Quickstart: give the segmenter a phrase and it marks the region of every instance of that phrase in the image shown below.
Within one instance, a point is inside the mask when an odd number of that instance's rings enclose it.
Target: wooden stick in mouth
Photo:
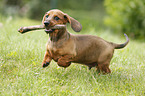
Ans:
[[[45,29],[46,28],[42,25],[33,25],[35,26],[22,27],[21,26],[18,30],[18,32],[22,33],[22,34],[30,31],[37,30]],[[59,24],[61,25],[56,25],[52,27],[49,27],[49,29],[61,29],[66,28],[66,25]]]

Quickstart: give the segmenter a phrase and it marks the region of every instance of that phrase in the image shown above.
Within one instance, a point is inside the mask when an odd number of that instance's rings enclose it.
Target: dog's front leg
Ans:
[[[48,66],[50,63],[52,59],[48,50],[45,52],[44,58],[42,64],[42,66],[43,68]]]
[[[59,61],[56,63],[60,66],[65,68],[71,65],[71,57],[73,56],[69,55],[64,55],[66,56],[63,56],[57,60]]]

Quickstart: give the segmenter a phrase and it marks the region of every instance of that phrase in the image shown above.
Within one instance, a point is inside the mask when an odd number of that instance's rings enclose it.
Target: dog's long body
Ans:
[[[68,32],[66,28],[58,29],[49,29],[49,28],[58,24],[63,24],[70,23],[71,26],[74,31],[79,32],[82,28],[81,24],[76,20],[68,15],[59,10],[55,9],[49,11],[44,15],[42,23],[43,23],[46,29],[45,31],[49,34],[49,39],[46,46],[46,50],[44,58],[42,64],[43,67],[45,67],[49,65],[52,59],[57,62],[58,65],[62,67],[67,67],[73,62],[87,65],[89,68],[90,70],[92,67],[96,67],[99,72],[101,71],[104,73],[109,73],[112,71],[109,69],[109,65],[114,52],[114,49],[119,49],[124,47],[128,44],[129,40],[126,34],[125,35],[125,36],[127,40],[125,43],[121,44],[117,44],[110,42],[106,41],[103,39],[97,36],[89,35],[75,35]]]

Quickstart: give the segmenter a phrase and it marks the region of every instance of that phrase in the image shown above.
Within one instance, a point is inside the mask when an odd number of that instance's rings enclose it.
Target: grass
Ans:
[[[41,66],[41,64],[45,51],[45,45],[47,41],[48,37],[44,31],[40,31],[23,34],[17,33],[17,29],[22,26],[27,26],[39,24],[42,22],[35,21],[24,18],[23,19],[19,18],[18,19],[9,17],[10,18],[4,17],[0,17],[0,21],[4,25],[0,27],[0,96],[28,96],[32,95],[37,96],[82,96],[114,96],[118,95],[125,96],[144,96],[145,94],[145,52],[144,47],[145,49],[145,43],[131,40],[129,44],[123,49],[115,51],[113,58],[111,62],[110,67],[113,73],[106,75],[98,75],[94,68],[90,70],[85,66],[77,64],[73,64],[69,67],[65,69],[57,66],[57,64],[53,61],[48,67],[43,69]],[[125,42],[125,37],[121,34],[115,35],[110,32],[106,30],[100,31],[96,31],[96,29],[92,27],[92,28],[78,34],[87,34],[98,35],[106,40],[114,42],[119,43]],[[69,29],[73,33],[71,29]],[[77,34],[79,33],[74,33]]]

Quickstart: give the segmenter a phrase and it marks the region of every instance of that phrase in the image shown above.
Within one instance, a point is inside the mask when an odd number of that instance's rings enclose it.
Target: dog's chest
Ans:
[[[60,51],[63,51],[63,46],[61,44],[53,43],[48,43],[47,48],[51,53],[52,54],[56,54],[54,55],[58,54],[56,55],[61,55],[62,52]]]
[[[64,55],[69,54],[75,55],[76,54],[75,51],[75,46],[73,46],[71,45],[70,47],[69,43],[61,43],[63,42],[58,43],[57,41],[57,43],[49,42],[47,44],[47,48],[50,52],[53,57],[56,56],[60,56]]]

